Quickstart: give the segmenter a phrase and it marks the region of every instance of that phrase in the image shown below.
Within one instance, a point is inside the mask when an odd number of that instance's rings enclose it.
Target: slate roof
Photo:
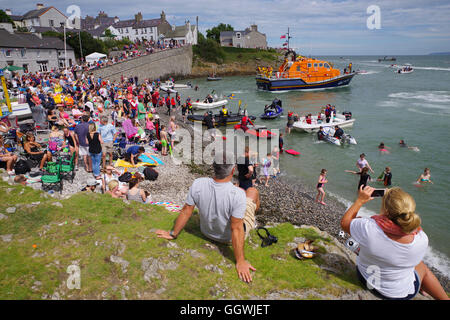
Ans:
[[[31,33],[11,33],[4,29],[0,29],[0,47],[13,48],[22,48],[39,49],[37,48],[46,49],[64,49],[64,41],[58,38],[54,37],[46,37],[40,38],[36,35]],[[67,43],[67,49],[72,51],[72,49]]]
[[[176,25],[175,30],[171,30],[165,34],[164,33],[165,38],[172,38],[185,37],[188,32],[188,26],[186,25],[182,25],[184,26],[177,26]],[[195,26],[191,26],[191,31],[193,31],[195,30]]]

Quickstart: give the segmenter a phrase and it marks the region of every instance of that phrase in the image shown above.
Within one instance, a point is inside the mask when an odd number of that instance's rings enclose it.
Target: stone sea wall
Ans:
[[[148,55],[121,62],[103,69],[93,71],[95,78],[100,77],[112,81],[116,81],[120,80],[121,76],[128,77],[138,77],[139,81],[142,81],[147,78],[153,79],[162,78],[170,76],[181,76],[181,77],[190,75],[192,70],[192,61],[193,55],[191,46],[187,46],[185,47],[158,52]]]

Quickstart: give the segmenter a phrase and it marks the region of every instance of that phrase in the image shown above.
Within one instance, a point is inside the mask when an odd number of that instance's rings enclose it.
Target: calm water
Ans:
[[[190,81],[201,89],[196,92],[192,90],[182,92],[184,96],[189,95],[194,98],[203,98],[214,89],[218,95],[234,93],[236,98],[229,105],[232,111],[237,111],[237,101],[241,99],[251,114],[256,116],[262,113],[265,104],[269,104],[275,97],[282,100],[286,115],[288,109],[302,115],[308,113],[317,114],[326,103],[334,104],[339,111],[350,110],[356,120],[353,127],[345,130],[356,138],[358,145],[339,147],[326,143],[318,143],[312,134],[293,132],[285,138],[285,148],[292,148],[302,153],[300,158],[284,155],[281,160],[282,169],[287,175],[300,177],[302,181],[315,186],[320,170],[325,167],[328,171],[328,183],[324,189],[348,206],[355,199],[358,177],[343,170],[356,170],[355,162],[363,151],[375,172],[372,176],[375,180],[386,166],[390,166],[393,174],[393,185],[401,187],[415,198],[418,212],[422,217],[424,229],[430,240],[430,248],[425,260],[450,277],[449,217],[450,159],[450,138],[450,56],[398,56],[396,62],[377,62],[378,57],[370,56],[351,57],[319,57],[332,63],[341,70],[351,61],[355,70],[366,70],[369,74],[355,75],[349,87],[322,91],[273,93],[257,91],[254,77],[225,77],[222,81],[212,82],[196,79]],[[418,188],[414,184],[425,167],[430,167],[433,185]],[[412,74],[398,75],[389,67],[391,63],[401,64],[410,63],[416,68]],[[279,120],[265,121],[258,119],[257,123],[284,130],[287,120],[285,116]],[[371,215],[379,211],[380,200],[375,199],[361,211],[359,215]],[[408,145],[418,147],[420,152],[405,149],[398,146],[399,139],[404,139]],[[380,154],[377,147],[380,142],[391,148],[391,154]],[[371,182],[372,187],[383,187],[381,183]]]

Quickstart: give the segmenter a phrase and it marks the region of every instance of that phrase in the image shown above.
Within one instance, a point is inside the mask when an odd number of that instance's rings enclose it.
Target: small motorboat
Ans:
[[[177,93],[177,91],[172,88],[168,87],[164,85],[161,85],[159,88],[163,91],[167,93]]]
[[[218,81],[223,79],[221,77],[217,77],[214,75],[210,76],[208,76],[207,79],[207,81]]]
[[[327,123],[325,120],[326,118],[324,114],[322,114],[320,119],[318,120],[317,116],[312,116],[309,120],[304,117],[300,117],[299,121],[294,122],[293,128],[299,131],[308,132],[308,133],[317,132],[321,126],[324,128],[330,127],[334,128],[337,124],[340,128],[351,127],[355,121],[352,117],[351,112],[346,111],[341,114],[331,115],[330,122]]]
[[[228,116],[224,119],[226,121],[223,121],[221,115],[219,114],[214,115],[215,126],[231,125],[235,125],[240,123],[242,118],[245,115],[241,114],[233,114],[230,112]],[[204,115],[188,115],[187,119],[190,121],[195,122],[202,122],[204,125]],[[248,116],[250,120],[254,120],[257,118],[254,116]]]
[[[217,100],[219,99],[215,99],[211,102],[193,102],[192,105],[194,109],[199,109],[203,110],[212,109],[224,106],[225,105],[229,102],[228,101],[227,99]]]
[[[164,83],[164,85],[165,87],[173,89],[185,89],[192,88],[192,85],[189,83],[185,84],[181,84],[175,83],[172,81],[169,80]]]
[[[356,145],[357,143],[355,138],[348,134],[344,133],[341,139],[336,138],[334,137],[335,131],[335,129],[331,127],[325,127],[324,129],[323,127],[324,134],[325,132],[324,140],[330,143],[335,145],[340,146],[344,144],[351,144]]]
[[[399,68],[396,72],[397,73],[401,74],[405,74],[412,73],[414,71],[412,67],[413,66],[409,64],[405,64],[405,65]]]
[[[282,101],[278,99],[274,99],[271,105],[265,107],[264,113],[259,117],[262,119],[269,120],[271,119],[275,119],[279,117],[283,114],[282,103]]]

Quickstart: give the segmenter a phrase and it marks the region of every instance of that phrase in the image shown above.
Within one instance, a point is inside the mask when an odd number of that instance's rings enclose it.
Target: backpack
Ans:
[[[14,167],[15,174],[17,175],[24,174],[31,171],[30,165],[29,165],[27,161],[23,160],[18,160],[20,161],[17,161]]]
[[[131,180],[132,176],[133,175],[129,172],[126,172],[122,174],[118,179],[120,182],[124,182],[127,183]]]
[[[149,167],[146,167],[143,172],[146,180],[154,181],[157,180],[159,173],[155,170]]]

